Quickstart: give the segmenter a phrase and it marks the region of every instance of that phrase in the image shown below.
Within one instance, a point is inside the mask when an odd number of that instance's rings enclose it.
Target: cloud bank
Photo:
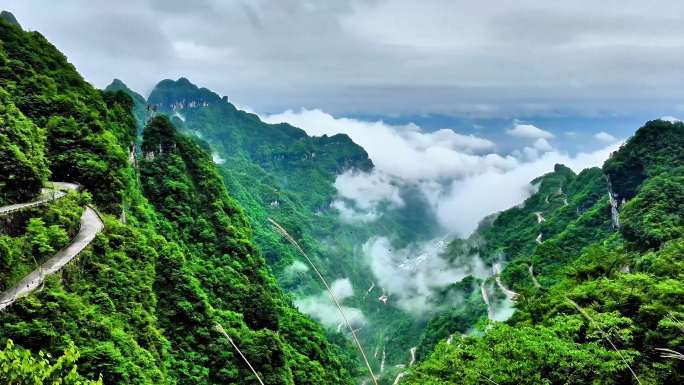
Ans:
[[[39,31],[63,50],[88,80],[102,87],[117,76],[144,93],[161,79],[186,76],[259,111],[280,111],[293,106],[314,106],[338,113],[420,114],[424,113],[475,114],[504,117],[565,112],[584,114],[626,114],[664,109],[674,111],[684,96],[684,81],[680,75],[684,52],[682,46],[684,3],[673,0],[660,0],[657,7],[646,1],[599,2],[586,0],[549,4],[535,0],[497,2],[496,6],[464,0],[303,1],[291,0],[262,0],[240,1],[204,0],[191,1],[169,0],[72,0],[68,1],[4,0],[3,7],[13,12],[25,28]]]
[[[507,129],[507,134],[517,137],[531,139],[538,139],[536,138],[545,139],[549,139],[555,136],[551,133],[541,129],[533,125],[529,124],[524,124],[516,123],[514,127],[508,130]]]
[[[343,321],[338,309],[333,303],[327,291],[323,291],[317,295],[306,297],[302,299],[298,299],[294,301],[295,306],[302,312],[311,316],[327,327],[334,328],[338,327]],[[330,286],[332,292],[340,303],[353,295],[353,286],[348,278],[334,280]],[[366,323],[366,319],[361,310],[357,308],[342,306],[344,312],[352,327],[357,328],[362,326]]]
[[[389,208],[402,206],[400,191],[407,185],[418,186],[428,200],[445,231],[463,237],[468,236],[485,215],[514,206],[529,196],[532,191],[528,181],[553,170],[555,163],[562,163],[577,171],[587,167],[598,166],[618,147],[611,135],[612,145],[592,153],[582,153],[572,156],[559,152],[549,143],[555,136],[540,128],[515,121],[506,133],[529,140],[529,145],[510,154],[496,154],[496,144],[487,138],[460,134],[448,129],[426,132],[414,124],[396,126],[380,121],[372,122],[347,118],[337,118],[320,110],[302,109],[296,112],[289,110],[279,114],[264,116],[263,120],[272,123],[286,122],[304,129],[310,135],[345,133],[368,152],[376,167],[371,173],[347,172],[339,176],[335,183],[340,200],[332,204],[348,220],[370,221],[380,218],[380,207],[384,202]]]
[[[389,296],[389,303],[416,315],[426,315],[429,310],[434,308],[437,304],[430,302],[433,297],[435,290],[460,281],[468,275],[481,278],[488,277],[490,271],[477,256],[467,256],[459,263],[451,263],[440,256],[447,244],[446,239],[438,239],[418,244],[414,244],[402,249],[394,249],[389,239],[384,237],[378,237],[370,240],[363,245],[363,252],[368,258],[371,269],[377,280],[377,284],[384,293]],[[455,306],[459,304],[462,299],[452,298],[448,305]]]
[[[597,140],[601,142],[608,143],[613,143],[617,141],[617,138],[610,134],[604,131],[602,131],[597,133],[592,137]]]
[[[324,134],[331,135],[344,132],[368,152],[377,169],[388,176],[383,178],[388,179],[394,177],[410,181],[430,180],[444,178],[462,177],[488,167],[513,167],[516,161],[511,157],[507,157],[492,153],[479,155],[494,149],[495,144],[489,140],[472,135],[463,135],[447,129],[430,132],[423,131],[416,125],[393,126],[380,121],[371,122],[346,118],[337,118],[318,109],[310,110],[302,109],[296,112],[289,110],[279,114],[263,116],[263,120],[270,123],[286,122],[304,129],[308,134],[319,136]]]
[[[509,154],[496,154],[496,144],[486,138],[459,134],[448,129],[426,132],[414,124],[395,126],[379,121],[371,122],[346,118],[337,118],[320,110],[301,110],[263,117],[265,121],[273,123],[286,122],[302,128],[312,135],[345,133],[367,150],[376,167],[368,173],[351,170],[338,176],[335,185],[339,196],[331,206],[340,212],[342,219],[351,222],[365,222],[381,220],[385,212],[402,207],[403,203],[401,192],[408,188],[417,189],[424,197],[442,228],[432,241],[411,244],[400,249],[393,246],[392,234],[368,239],[361,249],[376,279],[376,283],[389,297],[389,303],[416,315],[424,314],[437,305],[432,301],[437,290],[458,282],[468,275],[483,278],[491,276],[491,272],[476,255],[464,256],[458,261],[445,261],[441,255],[447,240],[456,237],[464,238],[471,234],[481,219],[490,214],[515,206],[531,195],[536,189],[528,182],[553,170],[555,164],[564,164],[577,172],[585,168],[600,165],[619,144],[608,133],[601,133],[599,140],[614,143],[598,151],[571,156],[555,149],[552,144],[554,136],[543,129],[514,121],[506,133],[526,140],[528,145]],[[338,321],[328,300],[323,295],[298,302],[299,308],[329,325]],[[496,317],[503,319],[510,315],[510,306],[496,310]],[[350,309],[361,320],[362,314]],[[457,306],[458,298],[454,298],[452,306]]]

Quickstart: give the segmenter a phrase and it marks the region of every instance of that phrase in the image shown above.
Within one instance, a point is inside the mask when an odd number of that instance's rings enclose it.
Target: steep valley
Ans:
[[[146,98],[117,78],[102,91],[86,82],[64,55],[38,32],[25,31],[8,11],[0,14],[0,348],[0,382],[10,384],[185,384],[333,384],[684,384],[684,123],[659,119],[647,122],[600,166],[576,171],[561,163],[526,184],[525,196],[517,205],[484,217],[472,234],[458,234],[445,229],[421,184],[391,182],[396,201],[387,200],[351,219],[347,211],[359,204],[340,195],[341,179],[379,174],[370,154],[345,134],[314,136],[288,123],[269,123],[256,114],[241,110],[224,97],[185,78],[160,80]]]

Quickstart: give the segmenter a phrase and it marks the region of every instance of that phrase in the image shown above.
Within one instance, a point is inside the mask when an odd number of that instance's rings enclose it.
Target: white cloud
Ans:
[[[541,129],[533,125],[529,124],[522,124],[516,122],[513,128],[506,131],[509,135],[522,138],[535,139],[539,138],[548,139],[555,137],[553,134],[547,131]]]
[[[395,126],[379,121],[372,122],[346,118],[336,118],[320,110],[311,110],[303,109],[298,112],[290,110],[280,114],[264,116],[263,120],[272,123],[286,122],[302,128],[312,135],[332,135],[344,132],[369,153],[378,170],[390,176],[410,180],[417,180],[464,176],[490,164],[515,163],[513,159],[493,154],[483,157],[477,155],[494,148],[495,144],[489,140],[471,135],[462,135],[449,130],[439,130],[435,132],[425,132],[415,125]]]
[[[294,275],[294,274],[307,272],[309,270],[309,266],[304,263],[304,262],[297,260],[295,260],[292,264],[286,267],[284,271],[288,275]]]
[[[373,273],[377,280],[376,284],[383,293],[389,295],[389,303],[419,316],[425,316],[427,311],[434,308],[435,304],[430,302],[435,290],[450,284],[459,282],[468,275],[483,278],[489,275],[489,270],[477,256],[465,256],[456,264],[443,259],[441,255],[447,243],[445,239],[438,238],[421,244],[415,244],[399,250],[393,248],[388,238],[379,237],[370,240],[364,244],[363,250],[369,261]],[[463,299],[454,298],[450,304],[440,304],[455,306]]]
[[[480,152],[490,150],[495,147],[495,143],[489,140],[472,135],[465,135],[459,134],[449,129],[441,129],[431,133],[427,134],[421,131],[420,127],[414,124],[407,125],[409,131],[403,135],[415,145],[417,149],[425,150],[431,147],[441,147],[449,149],[458,149],[470,152]]]
[[[380,218],[382,203],[393,209],[402,206],[401,190],[407,185],[416,186],[424,194],[445,231],[467,237],[485,215],[514,206],[530,195],[529,181],[552,170],[556,163],[563,163],[579,172],[584,167],[600,166],[617,144],[592,153],[569,156],[554,149],[545,137],[551,134],[532,126],[517,124],[518,132],[533,133],[538,136],[532,145],[506,156],[495,153],[481,153],[487,148],[494,147],[487,139],[444,132],[426,133],[416,125],[394,126],[381,121],[369,122],[356,119],[336,118],[322,111],[302,109],[298,112],[288,111],[282,114],[267,116],[263,120],[274,123],[284,121],[302,128],[312,135],[345,133],[365,148],[376,167],[371,173],[347,172],[338,176],[335,185],[340,199],[331,205],[340,212],[342,218],[348,221],[372,221]]]
[[[668,102],[674,105],[682,100],[681,39],[684,29],[679,16],[684,12],[682,1],[661,0],[655,8],[651,2],[628,0],[624,6],[587,0],[554,3],[554,7],[541,5],[537,0],[475,4],[466,0],[420,2],[404,0],[366,1],[297,1],[269,0],[235,1],[207,0],[200,1],[148,0],[115,2],[76,0],[66,1],[4,0],[3,8],[12,10],[25,28],[39,31],[59,47],[89,81],[103,88],[115,75],[144,93],[163,77],[186,76],[262,111],[280,111],[291,106],[320,106],[337,112],[414,114],[424,112],[471,113],[504,116],[526,112],[535,115],[564,111],[633,113],[635,109],[648,113]]]
[[[373,208],[379,203],[383,201],[388,201],[397,206],[404,204],[400,196],[400,189],[392,180],[391,176],[375,170],[370,173],[364,173],[353,170],[350,170],[338,176],[334,184],[340,197],[346,199],[353,200],[358,208],[364,210],[368,210]]]
[[[551,135],[530,125],[517,125],[516,134],[535,139],[531,145],[505,156],[489,151],[495,149],[494,143],[482,138],[441,130],[429,134],[416,125],[395,126],[379,121],[374,122],[334,117],[319,110],[302,110],[265,117],[268,122],[286,122],[301,127],[311,135],[346,133],[357,143],[364,147],[376,166],[372,172],[348,171],[338,176],[335,183],[339,197],[330,205],[339,212],[342,219],[349,222],[366,222],[380,220],[387,210],[404,206],[401,192],[418,190],[422,194],[442,230],[433,241],[419,243],[413,242],[401,249],[392,248],[392,234],[370,238],[362,247],[379,289],[389,296],[389,304],[418,315],[424,314],[438,306],[432,299],[436,291],[469,275],[485,278],[491,274],[477,255],[463,255],[459,261],[445,261],[441,255],[444,239],[455,237],[468,237],[485,216],[519,204],[537,190],[529,182],[539,176],[552,171],[555,164],[562,163],[577,171],[600,164],[618,147],[618,143],[596,152],[569,156],[554,149],[547,139]],[[336,311],[323,296],[313,296],[296,302],[299,308],[329,326],[339,323]],[[512,307],[501,304],[494,309],[497,319],[504,319],[510,315]],[[346,309],[356,317],[356,322],[364,322],[363,314],[356,309]],[[452,306],[458,306],[460,298],[453,298]],[[344,292],[350,292],[349,286],[340,285]]]
[[[225,159],[222,158],[218,153],[214,152],[212,152],[212,159],[215,164],[223,164],[225,163]]]
[[[672,123],[681,122],[681,120],[673,116],[664,116],[660,118],[660,120],[667,121]]]
[[[355,208],[353,204],[348,203],[342,200],[336,199],[331,203],[331,207],[335,209],[340,213],[340,217],[344,222],[349,223],[363,223],[370,222],[374,221],[379,218],[379,214],[376,210],[372,208],[364,210],[359,209]]]
[[[600,131],[602,132],[597,133],[593,136],[595,139],[605,143],[613,143],[618,140],[617,139],[617,138],[610,134],[604,131]]]
[[[342,301],[347,298],[351,297],[353,294],[353,287],[350,280],[347,278],[342,279],[337,279],[330,285],[331,291],[338,301]]]
[[[539,138],[534,142],[533,147],[542,152],[548,152],[553,150],[553,148],[549,142],[545,139],[543,138]]]
[[[518,204],[528,197],[534,191],[529,182],[535,178],[553,170],[554,165],[560,163],[569,167],[578,172],[585,168],[601,165],[611,153],[619,148],[619,142],[598,151],[590,153],[581,153],[574,156],[570,156],[557,152],[548,152],[531,161],[520,163],[517,167],[508,170],[490,169],[482,173],[464,178],[453,180],[447,189],[442,189],[436,194],[427,195],[430,199],[438,218],[444,227],[461,236],[467,236],[474,230],[481,219],[487,215],[509,208]]]
[[[295,306],[302,312],[311,316],[327,327],[334,328],[338,326],[344,321],[338,309],[332,301],[327,291],[322,291],[320,294],[298,299],[294,301]],[[335,280],[331,285],[331,290],[340,304],[346,299],[353,295],[353,286],[348,278]],[[354,328],[358,328],[366,323],[365,317],[360,309],[345,306],[341,306],[346,317]]]

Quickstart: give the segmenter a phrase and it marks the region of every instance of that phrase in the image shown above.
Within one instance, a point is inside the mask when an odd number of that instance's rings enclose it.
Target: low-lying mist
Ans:
[[[286,122],[302,128],[310,135],[345,133],[366,150],[376,166],[371,172],[348,171],[338,176],[335,185],[338,197],[330,207],[339,211],[342,220],[361,225],[386,219],[405,208],[407,191],[418,192],[437,225],[430,229],[430,235],[398,240],[397,234],[377,234],[369,238],[362,247],[363,256],[376,279],[376,283],[389,297],[388,303],[414,314],[422,314],[440,305],[431,300],[439,290],[470,275],[480,278],[491,277],[492,271],[475,255],[465,255],[448,262],[442,255],[447,242],[455,238],[467,238],[485,216],[519,204],[536,191],[529,181],[553,170],[555,164],[561,163],[578,172],[586,167],[599,166],[620,144],[603,134],[600,141],[611,144],[595,152],[570,155],[556,149],[554,143],[558,138],[546,130],[514,120],[505,134],[529,143],[519,149],[507,154],[496,153],[497,144],[487,138],[460,134],[448,129],[428,132],[413,124],[397,126],[378,121],[373,122],[344,118],[336,118],[322,111],[301,109],[263,117],[268,123]],[[512,312],[511,303],[496,303],[493,318],[505,320]],[[407,210],[405,221],[424,221]],[[314,300],[310,299],[302,307],[313,306]],[[331,316],[327,322],[336,322]]]
[[[344,321],[341,316],[339,311],[331,300],[327,291],[324,290],[318,294],[299,299],[297,299],[294,303],[297,308],[304,313],[309,315],[324,325],[331,328],[340,326]],[[366,322],[365,317],[360,309],[349,307],[343,305],[344,300],[354,295],[354,290],[351,281],[347,278],[335,280],[330,286],[332,292],[340,303],[344,312],[352,327],[357,328],[363,326]]]

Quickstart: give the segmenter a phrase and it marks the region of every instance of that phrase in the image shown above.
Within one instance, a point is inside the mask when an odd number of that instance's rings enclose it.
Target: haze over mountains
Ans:
[[[256,113],[207,87],[221,81],[209,65],[203,75],[182,63],[219,63],[209,54],[223,51],[221,40],[211,49],[200,46],[216,19],[237,22],[227,42],[247,35],[238,22],[244,16],[265,36],[277,30],[264,22],[280,14],[317,15],[322,37],[353,25],[355,32],[397,48],[377,53],[390,58],[402,52],[424,51],[425,65],[432,63],[435,77],[405,81],[415,91],[440,79],[436,60],[457,51],[479,58],[466,46],[436,38],[446,26],[429,3],[415,20],[435,20],[433,29],[397,40],[392,23],[373,28],[367,16],[403,15],[416,9],[411,5],[387,2],[334,5],[291,3],[267,11],[263,4],[245,5],[229,17],[232,6],[203,1],[191,10],[173,2],[149,2],[130,24],[147,28],[122,32],[115,22],[136,7],[120,6],[96,30],[140,38],[126,51],[141,62],[139,74],[128,67],[100,91],[85,80],[63,54],[38,32],[25,31],[54,5],[39,8],[27,23],[4,11],[0,19],[0,297],[10,298],[0,314],[0,378],[12,383],[119,384],[539,384],[681,384],[684,344],[684,123],[662,111],[671,110],[678,91],[667,88],[660,103],[648,103],[633,114],[592,113],[607,107],[600,100],[616,100],[614,91],[597,94],[597,105],[577,114],[556,116],[553,109],[513,106],[519,117],[477,103],[463,117],[437,107],[461,99],[436,92],[425,116],[409,108],[407,114],[390,116],[381,103],[334,116],[317,106]],[[168,40],[163,24],[171,19],[182,33],[196,19],[210,21],[172,49],[148,43]],[[306,94],[323,75],[316,66],[307,80],[299,46],[291,48],[293,64],[302,64],[297,77],[286,65],[282,82],[299,80]],[[521,32],[512,21],[510,36],[481,41],[487,33],[464,34],[464,40],[507,51],[520,44]],[[242,63],[256,66],[226,76],[257,88],[268,82],[253,75],[271,76],[248,54]],[[148,81],[150,62],[162,66],[154,75],[185,68],[189,73],[158,81],[148,94],[127,85]],[[572,27],[552,44],[571,52],[588,50]],[[100,12],[90,4],[59,21],[60,39],[69,36],[67,22]],[[116,37],[105,51],[91,51],[90,64],[123,49]],[[553,90],[565,84],[552,79],[554,71],[540,69],[537,77]],[[653,119],[619,130],[654,104]],[[639,10],[648,22],[651,11],[636,6],[614,16],[620,22]],[[496,20],[490,9],[473,8],[482,20]],[[626,82],[620,73],[606,79],[608,88]],[[378,78],[388,82],[405,71],[399,67]],[[635,36],[620,33],[607,35],[636,45]],[[484,67],[469,72],[503,82]],[[523,90],[532,80],[513,67]],[[562,6],[568,17],[585,14],[573,6]],[[601,73],[600,57],[583,63]],[[264,46],[255,46],[253,54],[271,58]],[[610,52],[613,40],[592,40]],[[257,91],[280,95],[277,84]],[[113,63],[107,62],[96,73],[99,80]],[[498,17],[518,15],[505,6]],[[339,72],[335,53],[327,63]],[[396,105],[405,105],[406,95],[396,95]],[[282,36],[300,35],[292,25]],[[536,121],[556,122],[552,130]],[[60,268],[47,268],[59,256]],[[577,122],[594,122],[576,131]],[[644,84],[663,84],[656,76]],[[335,100],[321,97],[320,107]],[[520,5],[541,12],[534,3]],[[356,46],[363,53],[375,45]]]
[[[116,76],[146,96],[162,78],[186,77],[262,114],[280,113],[289,109],[320,109],[337,117],[354,117],[369,121],[395,119],[398,124],[413,122],[428,130],[451,127],[462,133],[476,133],[480,126],[491,135],[511,127],[515,118],[563,136],[565,132],[575,132],[582,139],[564,138],[557,146],[573,145],[567,150],[592,151],[598,148],[586,148],[592,135],[603,130],[622,140],[646,120],[664,116],[681,116],[682,88],[679,82],[680,42],[675,38],[681,29],[682,4],[675,1],[660,1],[657,7],[631,0],[621,6],[584,1],[560,5],[526,1],[515,4],[475,5],[461,1],[430,1],[422,5],[402,0],[324,2],[259,0],[248,3],[204,0],[192,5],[177,1],[144,0],[124,5],[78,0],[60,4],[8,0],[5,6],[12,9],[27,29],[39,30],[59,46],[90,82],[103,89]]]

